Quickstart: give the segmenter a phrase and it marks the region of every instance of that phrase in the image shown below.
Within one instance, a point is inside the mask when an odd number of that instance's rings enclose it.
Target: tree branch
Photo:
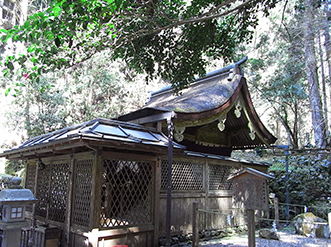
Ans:
[[[239,10],[250,3],[256,1],[254,0],[248,0],[248,1],[239,5],[234,8],[222,13],[216,13],[206,16],[202,16],[195,18],[191,18],[183,20],[180,20],[166,26],[151,30],[140,30],[130,35],[129,39],[134,38],[146,36],[159,33],[164,30],[171,29],[175,27],[181,26],[183,25],[206,21],[212,19],[218,18],[229,15],[230,14],[234,12]]]

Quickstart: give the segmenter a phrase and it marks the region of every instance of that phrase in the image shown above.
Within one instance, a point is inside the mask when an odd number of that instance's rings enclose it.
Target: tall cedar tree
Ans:
[[[322,106],[319,88],[319,85],[317,71],[317,67],[315,49],[315,30],[313,26],[315,19],[314,11],[316,5],[313,0],[305,0],[304,17],[305,17],[304,24],[304,46],[305,52],[306,68],[307,78],[309,89],[309,95],[310,105],[315,142],[315,145],[322,148],[326,146],[326,140],[325,125]]]

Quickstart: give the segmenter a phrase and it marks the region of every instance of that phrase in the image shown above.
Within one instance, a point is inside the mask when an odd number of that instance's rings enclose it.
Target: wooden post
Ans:
[[[101,155],[101,151],[95,150],[92,155],[93,155],[94,160],[92,168],[92,175],[93,173],[92,180],[91,201],[91,216],[90,227],[91,229],[96,228],[98,229],[100,225],[100,211],[101,199],[102,179],[103,159]]]
[[[192,229],[193,236],[192,243],[192,247],[198,247],[199,241],[199,233],[198,224],[199,220],[198,209],[198,202],[193,202],[193,206]]]
[[[166,242],[165,247],[170,247],[171,245],[171,219],[172,215],[171,211],[172,203],[172,170],[173,150],[173,132],[174,128],[173,125],[172,118],[168,118],[170,119],[167,119],[168,131],[168,156],[167,177],[167,191],[166,212]]]
[[[331,239],[331,212],[329,212],[328,215],[328,221],[329,227],[330,237]]]
[[[75,159],[73,155],[70,156],[69,168],[68,185],[67,196],[66,209],[65,228],[65,234],[66,242],[67,246],[69,246],[70,232],[71,222],[72,216],[72,212],[73,188],[75,169]]]
[[[158,246],[158,239],[160,235],[159,231],[160,213],[160,197],[161,177],[161,164],[162,162],[160,157],[158,157],[156,162],[155,171],[155,179],[154,192],[155,190],[154,197],[154,245],[152,246]]]
[[[255,247],[255,221],[254,210],[250,209],[247,209],[248,223],[248,247]]]
[[[275,197],[274,199],[274,203],[275,217],[275,221],[276,227],[278,230],[279,226],[279,202],[278,198]]]

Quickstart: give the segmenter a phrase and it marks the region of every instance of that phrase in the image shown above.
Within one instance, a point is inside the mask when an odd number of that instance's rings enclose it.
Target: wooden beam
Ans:
[[[140,118],[130,121],[131,123],[140,124],[142,125],[148,123],[152,123],[159,122],[159,121],[171,119],[176,118],[176,116],[177,116],[175,112],[171,111],[172,112],[167,112],[159,114],[149,116],[141,118]]]

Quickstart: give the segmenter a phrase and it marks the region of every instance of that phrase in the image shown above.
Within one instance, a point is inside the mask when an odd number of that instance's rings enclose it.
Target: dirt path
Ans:
[[[256,246],[259,247],[322,247],[331,247],[331,239],[314,238],[310,238],[303,236],[295,234],[291,234],[287,232],[279,232],[280,240],[270,240],[264,239],[257,237],[256,240]],[[199,246],[208,247],[248,247],[248,239],[246,234],[241,234],[243,235],[238,235],[226,238],[212,240],[200,242]]]

